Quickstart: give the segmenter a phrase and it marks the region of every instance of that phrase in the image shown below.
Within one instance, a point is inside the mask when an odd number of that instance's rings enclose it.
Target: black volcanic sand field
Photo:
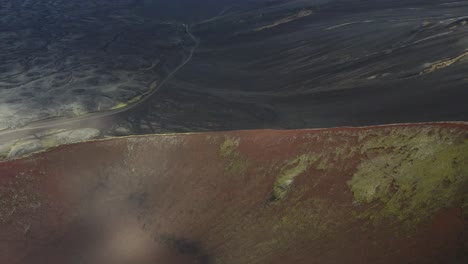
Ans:
[[[468,120],[468,76],[467,72],[468,24],[468,2],[424,1],[344,1],[312,5],[313,1],[284,1],[288,3],[253,9],[229,9],[214,19],[194,25],[193,33],[200,38],[201,43],[192,60],[149,102],[129,113],[127,127],[140,133],[155,130],[181,131],[223,129],[324,127],[341,126],[357,126],[373,124],[454,120]]]
[[[72,1],[68,0],[52,1],[0,0],[0,129],[20,127],[39,120],[58,117],[74,117],[89,113],[121,108],[129,102],[135,102],[155,89],[160,81],[186,57],[185,50],[194,44],[180,23],[151,19],[138,12],[139,7],[134,0],[118,1]]]
[[[0,134],[0,143],[44,130],[86,128],[98,129],[101,136],[172,132],[267,128],[291,128],[371,125],[389,123],[468,120],[468,78],[466,61],[468,57],[468,1],[314,0],[310,1],[254,0],[196,1],[192,0],[116,1],[0,1],[2,46],[0,72],[0,127],[17,128],[30,123],[36,128]],[[80,119],[73,119],[85,113],[92,114]]]

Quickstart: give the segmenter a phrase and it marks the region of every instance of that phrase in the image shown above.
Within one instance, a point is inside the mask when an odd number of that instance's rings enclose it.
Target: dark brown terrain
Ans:
[[[48,152],[17,160],[0,163],[0,263],[24,264],[103,263],[122,264],[189,263],[198,264],[259,263],[269,264],[284,263],[466,263],[468,259],[468,125],[464,123],[440,123],[353,128],[283,131],[272,130],[159,135],[120,138],[58,147]]]

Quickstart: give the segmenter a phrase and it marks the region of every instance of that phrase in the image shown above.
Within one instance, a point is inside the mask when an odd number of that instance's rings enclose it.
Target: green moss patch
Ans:
[[[353,193],[355,201],[360,204],[377,203],[381,206],[374,206],[365,215],[377,221],[384,220],[390,220],[411,227],[424,221],[429,221],[436,212],[444,208],[451,208],[462,207],[468,190],[468,140],[464,134],[448,130],[423,129],[423,130],[414,129],[394,130],[388,135],[378,135],[365,142],[361,152],[371,158],[362,161],[353,177],[347,184]]]
[[[227,164],[225,166],[225,174],[242,174],[245,170],[247,166],[247,161],[240,153],[238,149],[240,143],[240,139],[236,138],[226,138],[224,142],[220,145],[218,153],[219,158],[226,160]]]
[[[284,199],[287,195],[293,183],[295,178],[306,171],[313,162],[317,161],[318,158],[313,155],[304,154],[296,158],[286,161],[282,167],[279,175],[276,179],[274,184],[273,191],[274,200],[280,200]]]

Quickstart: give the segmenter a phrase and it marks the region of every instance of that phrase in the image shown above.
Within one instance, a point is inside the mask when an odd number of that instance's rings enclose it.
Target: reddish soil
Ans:
[[[363,151],[363,147],[371,140],[421,131],[429,135],[444,135],[458,142],[468,142],[468,123],[439,123],[383,126],[378,127],[280,131],[269,130],[145,136],[121,138],[63,146],[25,158],[0,163],[0,263],[35,264],[84,263],[89,264],[224,263],[468,263],[467,192],[448,197],[441,194],[440,200],[451,200],[442,208],[427,205],[431,213],[424,219],[413,219],[405,215],[399,218],[397,214],[376,219],[384,213],[385,201],[357,202],[349,183],[363,162],[375,158],[380,153]],[[278,179],[285,174],[296,176],[289,178],[288,186],[278,191]],[[461,176],[461,188],[468,187],[466,173]],[[454,163],[466,162],[468,153],[463,153]],[[391,146],[380,151],[387,154],[397,150]],[[301,167],[300,157],[307,157],[307,164]]]

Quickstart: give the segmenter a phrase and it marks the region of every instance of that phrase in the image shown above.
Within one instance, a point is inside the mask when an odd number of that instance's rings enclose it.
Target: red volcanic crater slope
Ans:
[[[0,163],[0,263],[33,264],[84,263],[88,264],[221,263],[269,263],[468,263],[468,123],[436,123],[381,126],[376,127],[281,131],[267,130],[143,136],[112,139],[64,146],[28,157]]]

